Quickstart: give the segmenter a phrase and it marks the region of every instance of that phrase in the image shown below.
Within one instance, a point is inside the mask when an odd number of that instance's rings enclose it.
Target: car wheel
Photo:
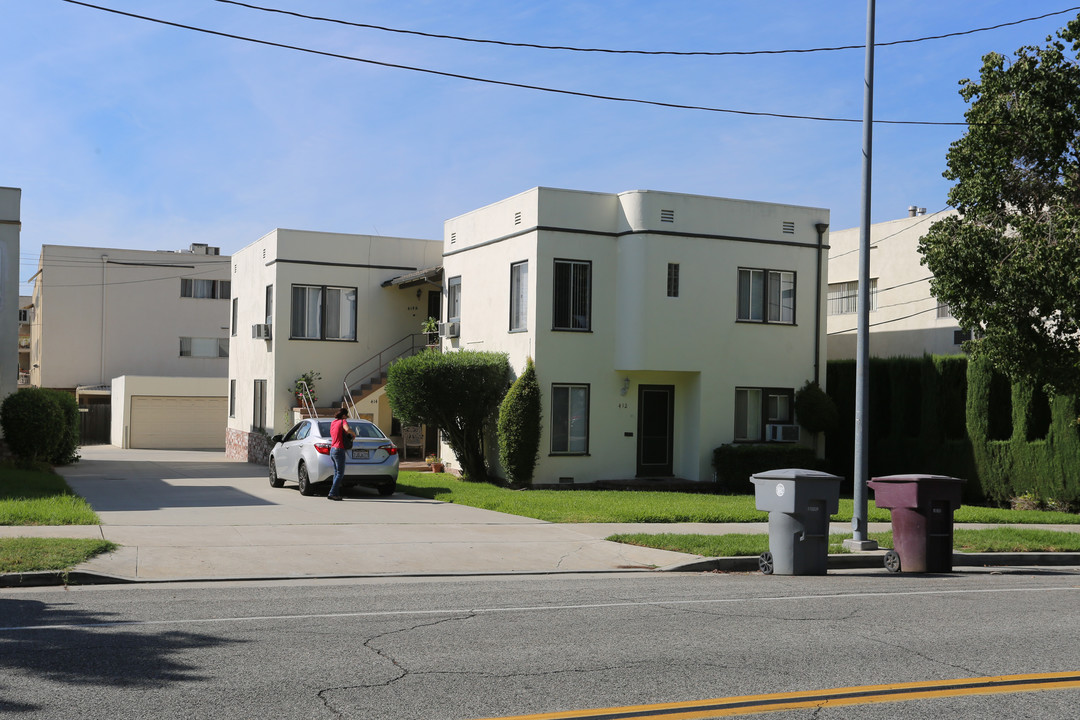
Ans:
[[[277,473],[275,460],[272,457],[269,462],[269,485],[274,488],[281,488],[284,484],[284,480],[278,477]]]
[[[309,496],[313,494],[313,488],[309,478],[308,471],[305,464],[301,462],[298,467],[298,481],[300,493],[305,496]]]
[[[390,496],[395,492],[396,488],[396,484],[389,484],[387,485],[380,485],[377,490],[378,494],[381,496]]]

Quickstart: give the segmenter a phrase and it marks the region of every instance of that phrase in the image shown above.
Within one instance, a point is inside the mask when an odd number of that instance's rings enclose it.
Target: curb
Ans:
[[[1038,552],[1032,553],[953,553],[953,567],[1038,566],[1080,566],[1080,553],[1053,553]],[[759,570],[757,556],[704,558],[659,568],[665,572],[705,572],[710,571],[733,572],[755,572]],[[884,569],[883,552],[832,554],[828,556],[828,570],[855,569]]]

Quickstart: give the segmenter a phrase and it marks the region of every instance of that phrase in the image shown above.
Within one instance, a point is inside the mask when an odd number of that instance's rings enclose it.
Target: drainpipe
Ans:
[[[102,267],[101,310],[101,329],[100,352],[100,384],[105,385],[106,336],[106,298],[107,272],[108,254],[101,255]]]
[[[814,374],[813,379],[814,383],[820,385],[820,371],[819,367],[821,328],[821,286],[823,261],[822,256],[824,249],[824,236],[830,226],[826,223],[817,223],[815,227],[818,234],[817,275],[817,281],[815,299],[815,311],[814,356],[813,362]]]

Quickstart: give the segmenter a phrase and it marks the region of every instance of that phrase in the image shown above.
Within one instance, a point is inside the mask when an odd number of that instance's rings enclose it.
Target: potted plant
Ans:
[[[433,454],[427,456],[425,460],[432,472],[436,472],[441,473],[445,471],[445,466],[442,458],[438,457]]]
[[[295,380],[293,385],[290,389],[295,395],[298,405],[303,406],[303,396],[306,384],[307,395],[309,400],[313,406],[317,403],[318,399],[315,389],[315,382],[321,379],[321,374],[312,370],[303,373]]]

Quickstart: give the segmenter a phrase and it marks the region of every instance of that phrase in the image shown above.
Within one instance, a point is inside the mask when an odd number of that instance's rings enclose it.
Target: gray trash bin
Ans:
[[[800,469],[783,469],[763,472],[751,476],[751,482],[755,485],[756,507],[769,512],[769,552],[762,555],[758,565],[765,574],[797,575],[821,575],[827,573],[829,522],[830,516],[838,511],[840,477],[819,471]]]

